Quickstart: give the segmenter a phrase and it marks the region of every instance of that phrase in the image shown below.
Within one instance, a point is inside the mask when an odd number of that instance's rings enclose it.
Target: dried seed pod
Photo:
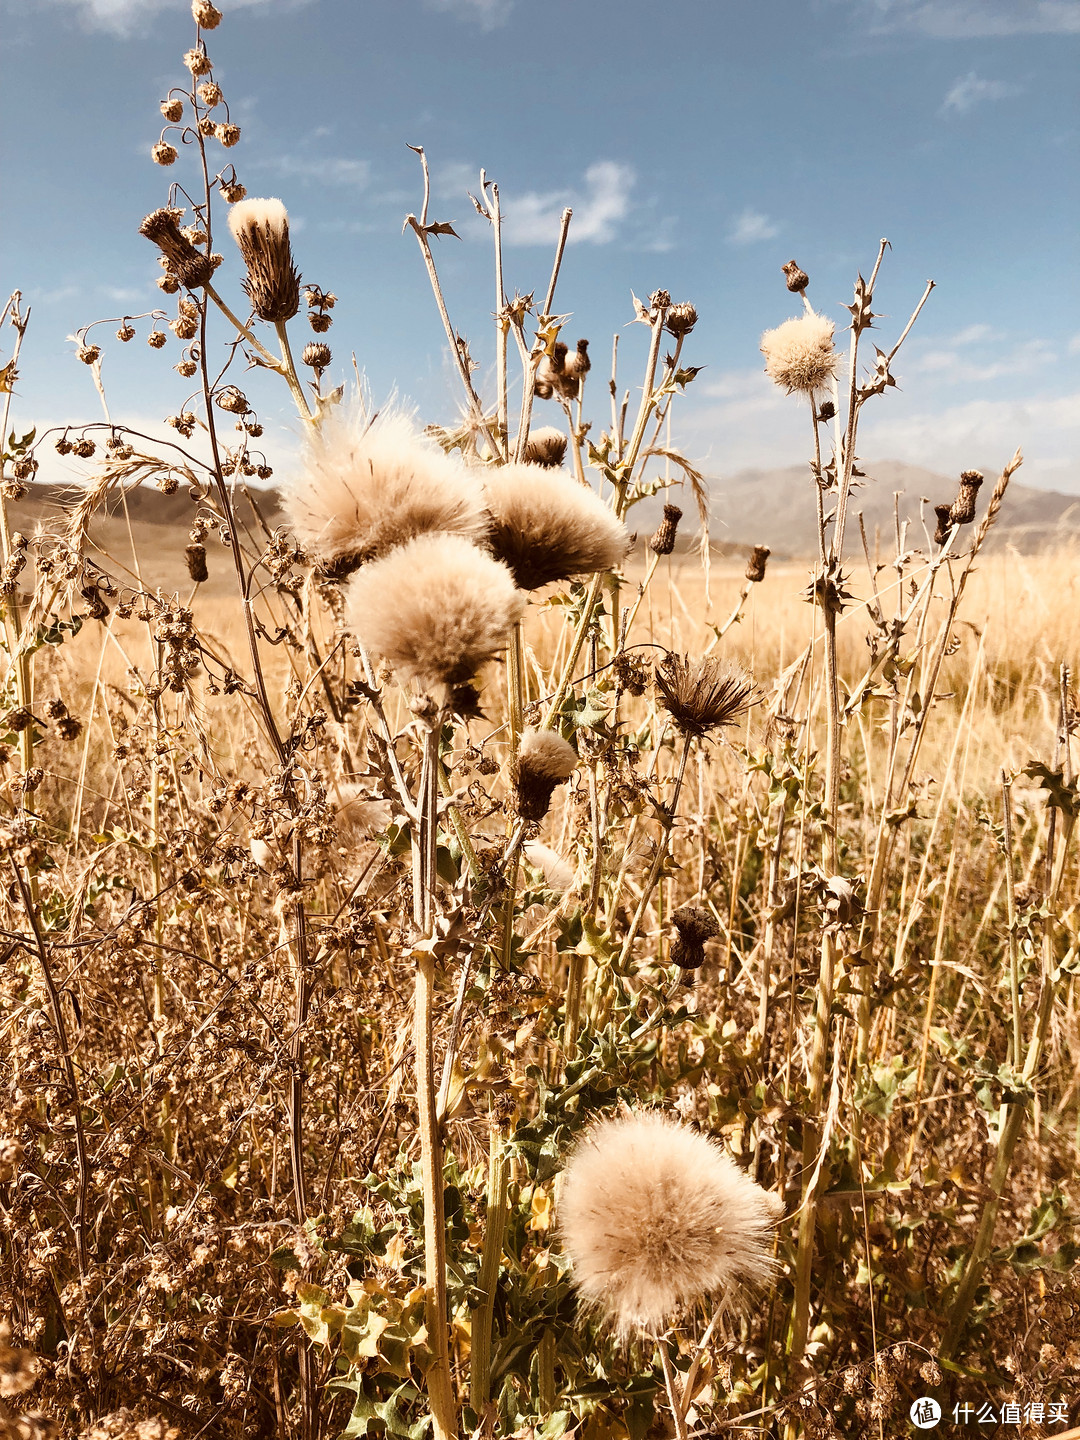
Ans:
[[[538,823],[547,814],[555,787],[565,782],[578,764],[578,756],[569,743],[550,731],[528,730],[522,735],[511,778],[514,787],[516,808],[522,819],[531,823]]]
[[[748,581],[755,583],[762,581],[765,577],[767,561],[771,553],[770,547],[759,545],[753,548],[748,563],[745,574]]]
[[[193,543],[186,546],[185,555],[189,575],[193,582],[200,583],[208,580],[208,575],[205,546],[201,543]]]
[[[158,349],[162,348],[166,343],[167,338],[166,334],[162,331],[155,329],[148,334],[147,339],[148,344],[153,348]]]
[[[677,933],[671,944],[670,961],[686,971],[699,968],[705,959],[704,943],[720,935],[720,927],[713,915],[702,907],[686,904],[673,911],[671,918]]]
[[[241,137],[240,127],[231,123],[223,123],[213,126],[213,132],[221,144],[226,148],[232,148],[238,143]]]
[[[934,542],[939,545],[944,545],[953,528],[952,507],[949,503],[935,505],[934,510],[937,522],[934,538]]]
[[[198,95],[203,104],[210,108],[214,108],[223,101],[223,93],[217,82],[209,81],[201,85],[198,89]]]
[[[967,524],[974,521],[978,489],[983,485],[984,477],[979,471],[962,471],[958,495],[950,510],[950,518],[954,524]]]
[[[76,455],[81,458],[90,458],[95,454],[96,448],[95,442],[91,439],[84,437],[75,443],[73,448]]]
[[[820,406],[817,412],[817,419],[819,423],[827,423],[835,417],[836,411],[834,403],[830,400],[826,400]]]
[[[217,28],[223,18],[222,12],[215,7],[210,0],[192,0],[192,14],[197,24],[203,29],[210,30]]]
[[[151,155],[154,162],[162,166],[170,166],[177,160],[178,152],[174,146],[164,141],[160,141],[152,147]]]
[[[245,395],[236,386],[227,386],[214,397],[218,407],[227,412],[241,415],[246,413],[251,409]]]
[[[230,204],[235,204],[243,200],[246,196],[246,186],[235,180],[231,182],[220,182],[219,188],[224,199]]]
[[[212,66],[211,61],[201,45],[186,52],[182,58],[184,64],[194,78],[210,73]]]
[[[183,115],[183,102],[178,98],[171,98],[161,102],[160,107],[162,116],[170,123],[176,123],[180,121]]]
[[[802,293],[808,287],[809,277],[799,266],[794,259],[783,265],[782,270],[785,276],[787,288],[792,293]]]
[[[695,306],[689,302],[680,302],[671,306],[667,313],[665,327],[669,333],[678,338],[690,333],[696,325],[698,318],[698,313]]]
[[[125,323],[116,333],[116,338],[125,344],[134,338],[136,334],[135,328],[130,325]]]
[[[311,312],[308,317],[311,328],[316,334],[323,334],[327,332],[332,324],[332,317],[327,314]]]
[[[679,507],[666,503],[663,508],[663,518],[655,533],[649,542],[650,549],[658,556],[669,556],[674,550],[678,524],[684,514]]]

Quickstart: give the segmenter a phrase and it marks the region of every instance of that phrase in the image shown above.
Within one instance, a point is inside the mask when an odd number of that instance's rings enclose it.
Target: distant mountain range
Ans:
[[[768,545],[777,558],[810,556],[816,551],[814,486],[808,468],[797,466],[766,470],[748,470],[710,480],[712,540],[719,555],[757,544]],[[932,534],[934,526],[933,505],[955,499],[958,479],[895,461],[860,462],[867,475],[854,491],[848,529],[848,551],[861,547],[856,512],[861,511],[872,554],[876,543],[884,556],[895,544],[895,505],[902,521],[909,520],[908,545],[926,545],[919,517],[921,499],[926,498],[925,519]],[[1080,497],[1028,487],[1013,481],[987,548],[1010,545],[1028,554],[1080,543]],[[119,539],[128,522],[144,534],[143,527],[189,527],[196,508],[185,487],[169,497],[147,486],[127,493],[127,521],[117,505],[110,518],[95,522],[102,539]],[[38,522],[57,517],[68,493],[56,485],[34,485],[25,499],[9,507],[14,527],[31,533]],[[282,522],[278,491],[259,488],[250,493],[270,528]],[[692,496],[677,490],[669,497],[686,511],[681,544],[689,544],[697,527]],[[643,536],[654,526],[662,497],[634,510],[630,524]],[[985,510],[996,476],[988,473],[980,494],[979,517]],[[254,524],[253,514],[245,502],[240,508],[243,518]],[[826,514],[836,498],[826,495]]]

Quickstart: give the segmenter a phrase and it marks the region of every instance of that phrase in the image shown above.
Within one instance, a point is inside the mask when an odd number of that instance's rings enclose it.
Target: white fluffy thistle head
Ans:
[[[509,566],[520,588],[531,591],[554,581],[613,568],[625,559],[630,543],[625,526],[595,494],[564,471],[546,469],[539,465],[509,465],[487,470],[484,475],[485,500],[490,517],[488,544],[495,555]]]
[[[538,823],[547,814],[555,787],[568,779],[578,764],[578,755],[570,744],[560,736],[548,730],[527,730],[522,736],[512,771],[516,807],[521,818],[531,823]]]
[[[460,536],[441,533],[418,536],[362,569],[350,580],[346,593],[346,621],[363,644],[391,662],[402,680],[414,679],[429,693],[445,686],[448,692],[470,680],[481,666],[505,646],[511,625],[521,616],[525,598],[515,587],[509,569]]]
[[[775,1268],[769,1252],[770,1230],[784,1211],[781,1201],[751,1180],[706,1136],[655,1111],[599,1121],[576,1145],[563,1174],[558,1210],[561,1241],[572,1263],[574,1283],[582,1300],[604,1313],[623,1339],[642,1329],[655,1333],[667,1326],[676,1311],[710,1296],[736,1307],[744,1290],[767,1284]]]
[[[762,334],[760,348],[765,357],[765,369],[770,378],[789,393],[802,392],[813,394],[828,385],[834,376],[839,357],[834,348],[833,340],[835,327],[832,321],[813,312],[798,317]]]
[[[576,876],[573,867],[554,849],[536,840],[526,841],[523,847],[525,858],[532,867],[541,873],[548,888],[562,894],[574,887]]]
[[[228,212],[228,224],[247,267],[247,275],[243,283],[255,312],[261,319],[273,322],[283,322],[295,316],[299,307],[299,275],[293,262],[286,208],[281,200],[272,197],[239,200]]]
[[[480,541],[487,530],[480,486],[467,469],[419,433],[411,418],[399,411],[383,411],[369,423],[356,403],[332,412],[305,445],[300,472],[283,496],[286,513],[296,536],[329,576],[340,579],[361,565],[424,533],[445,531]]]

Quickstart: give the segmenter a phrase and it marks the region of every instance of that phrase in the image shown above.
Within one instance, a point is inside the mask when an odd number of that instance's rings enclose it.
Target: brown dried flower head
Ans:
[[[469,681],[483,665],[505,647],[510,627],[520,618],[525,598],[515,587],[509,570],[459,535],[426,533],[362,568],[350,581],[346,594],[346,621],[363,644],[387,660],[404,680],[416,680],[425,691],[437,692],[444,702],[455,688]]]
[[[937,522],[934,537],[934,542],[939,545],[943,545],[948,538],[953,528],[952,505],[948,503],[935,505],[934,510]]]
[[[229,227],[240,250],[247,269],[244,287],[259,318],[276,323],[291,319],[298,312],[300,277],[293,262],[286,208],[279,199],[245,199],[234,204],[228,214]]]
[[[975,516],[978,491],[984,481],[984,476],[980,472],[972,470],[961,472],[958,496],[950,509],[950,518],[954,524],[967,524],[972,522]]]
[[[212,69],[212,64],[204,48],[200,45],[187,51],[182,58],[184,64],[194,78],[210,73]]]
[[[665,504],[663,510],[663,519],[649,542],[649,548],[658,556],[667,556],[673,552],[677,534],[677,528],[683,513],[679,507],[671,504]]]
[[[609,570],[623,562],[631,543],[624,525],[598,496],[566,473],[533,466],[508,465],[487,470],[483,478],[485,499],[490,521],[487,543],[495,555],[509,566],[520,589],[531,590],[577,575]]]
[[[226,148],[232,148],[238,143],[241,137],[240,127],[232,123],[220,123],[213,126],[213,132],[221,144]]]
[[[136,331],[134,327],[125,323],[116,332],[116,338],[123,343],[127,343],[135,337]]]
[[[698,969],[704,961],[705,957],[704,944],[720,935],[720,926],[710,911],[702,907],[686,904],[673,911],[671,919],[677,933],[670,947],[670,961],[684,970]]]
[[[782,269],[786,279],[787,289],[793,293],[801,293],[808,287],[809,277],[799,266],[794,259],[783,265]]]
[[[180,121],[183,115],[183,103],[181,99],[174,97],[161,102],[160,109],[162,115],[169,123],[176,123]]]
[[[329,578],[341,579],[363,564],[426,532],[447,532],[481,542],[486,526],[480,487],[472,473],[419,434],[411,418],[400,411],[385,410],[369,421],[356,403],[338,406],[305,445],[299,474],[283,493],[284,510],[297,537]]]
[[[210,0],[192,0],[192,15],[198,25],[203,29],[210,30],[217,28],[223,18],[222,12],[213,5]]]
[[[214,397],[218,407],[229,413],[242,415],[248,413],[251,407],[245,395],[236,386],[227,386]]]
[[[747,580],[753,583],[761,582],[765,578],[767,562],[771,553],[770,547],[758,545],[753,548],[749,558],[745,574]]]
[[[525,445],[523,459],[524,463],[540,465],[546,468],[557,468],[563,464],[568,443],[567,436],[555,427],[546,426],[530,432]]]
[[[555,787],[568,779],[578,764],[578,757],[572,746],[560,736],[550,731],[527,730],[521,738],[511,777],[514,788],[516,809],[523,820],[533,823],[539,822],[547,814]]]
[[[160,141],[152,147],[151,154],[155,163],[164,166],[171,166],[176,160],[178,156],[178,151],[173,145],[164,141]]]
[[[318,371],[324,370],[331,362],[332,354],[329,346],[321,342],[310,342],[304,347],[301,357],[303,364]]]
[[[179,223],[184,211],[174,207],[162,207],[148,214],[139,226],[139,233],[158,246],[169,273],[166,279],[171,277],[186,288],[195,289],[205,285],[211,276],[212,268],[208,257],[197,249],[183,232]]]
[[[832,321],[813,312],[788,321],[763,334],[760,347],[765,357],[765,369],[770,378],[789,393],[799,392],[813,394],[827,385],[834,376],[839,357],[834,349],[833,340],[835,327]]]
[[[200,100],[209,108],[214,108],[223,101],[223,93],[217,82],[209,81],[200,85],[197,92]]]
[[[671,652],[655,669],[655,678],[662,706],[671,714],[676,726],[683,734],[701,736],[738,722],[755,696],[753,682],[742,668],[716,657],[706,657],[696,660]]]
[[[200,543],[193,543],[186,546],[185,557],[189,575],[193,582],[200,583],[208,580],[208,575],[205,546]]]
[[[153,348],[157,349],[161,348],[166,344],[167,338],[166,333],[160,330],[154,329],[147,335],[147,342]]]
[[[665,322],[665,327],[669,333],[678,338],[689,334],[695,326],[698,320],[698,313],[695,306],[690,302],[679,302],[671,306],[668,311]]]
[[[223,198],[230,204],[235,204],[245,199],[246,195],[246,187],[238,181],[234,180],[230,182],[221,181],[219,187]]]
[[[624,1341],[640,1330],[655,1333],[665,1328],[677,1311],[712,1296],[736,1309],[748,1289],[766,1285],[775,1271],[769,1245],[771,1230],[784,1210],[779,1198],[758,1186],[708,1137],[656,1111],[598,1121],[574,1148],[563,1174],[558,1220],[559,1236],[572,1264],[574,1285],[585,1304],[602,1312]]]

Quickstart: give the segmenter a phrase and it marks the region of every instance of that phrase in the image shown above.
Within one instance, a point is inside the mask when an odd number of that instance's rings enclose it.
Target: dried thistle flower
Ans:
[[[811,394],[823,388],[833,378],[839,357],[833,347],[834,323],[825,317],[812,313],[785,322],[778,327],[763,333],[760,347],[766,359],[765,369],[770,378],[789,393],[802,392]]]
[[[282,322],[294,317],[299,308],[299,275],[293,262],[286,208],[279,199],[270,198],[244,200],[236,203],[228,213],[229,227],[244,259],[247,271],[244,287],[259,318],[273,322]]]
[[[562,465],[566,452],[568,441],[566,436],[555,427],[547,426],[530,433],[526,441],[523,458],[524,463],[541,465],[547,468],[557,468]]]
[[[186,316],[179,316],[170,323],[170,328],[179,339],[186,341],[194,338],[198,330],[197,322],[193,319]]]
[[[425,691],[443,690],[442,698],[473,677],[480,667],[505,647],[509,630],[521,615],[525,598],[515,587],[508,569],[457,534],[425,534],[409,541],[357,572],[346,591],[346,620],[361,642],[386,659],[404,680],[415,679]]]
[[[768,546],[759,545],[754,547],[749,558],[745,574],[747,580],[753,583],[761,582],[765,577],[766,567],[771,551]]]
[[[327,314],[311,312],[308,316],[310,326],[313,331],[318,334],[326,333],[332,325],[332,317]]]
[[[953,503],[950,510],[951,521],[955,524],[967,524],[974,521],[978,491],[984,481],[984,477],[979,471],[962,471],[957,499]]]
[[[192,543],[185,548],[185,557],[189,575],[193,582],[200,583],[208,580],[208,572],[206,560],[206,550],[204,545],[200,543]]]
[[[128,324],[123,324],[116,332],[116,338],[122,342],[127,343],[135,337],[136,333],[135,328]]]
[[[663,519],[649,542],[650,549],[658,556],[669,556],[674,550],[678,524],[684,514],[679,507],[666,503],[663,508]]]
[[[100,357],[100,348],[95,344],[80,346],[77,352],[77,356],[79,360],[88,365],[93,365]]]
[[[302,363],[318,371],[325,369],[331,362],[332,356],[330,348],[322,342],[310,342],[304,347],[301,357]]]
[[[523,821],[538,823],[547,814],[555,787],[565,782],[578,764],[578,757],[572,746],[560,736],[550,731],[527,730],[522,734],[512,773],[516,808]]]
[[[152,147],[151,154],[155,163],[164,166],[170,166],[176,161],[178,154],[177,148],[165,141],[160,141]]]
[[[683,734],[703,736],[714,730],[737,723],[754,697],[753,681],[741,668],[717,657],[705,657],[695,661],[684,655],[669,653],[656,668],[655,677],[662,705],[671,714],[676,726]]]
[[[324,574],[337,579],[423,533],[443,531],[481,542],[486,529],[480,488],[470,472],[420,435],[411,419],[399,411],[382,411],[370,422],[355,404],[339,406],[307,440],[297,481],[287,486],[282,499],[290,524],[301,543],[317,559]]]
[[[246,195],[246,187],[234,179],[232,182],[220,182],[219,187],[223,198],[230,204],[235,204],[245,199]]]
[[[223,18],[222,12],[215,7],[210,0],[192,0],[192,15],[198,25],[203,29],[210,30],[217,28]]]
[[[794,259],[783,265],[782,270],[785,276],[787,288],[792,293],[801,293],[808,287],[809,277],[799,266]]]
[[[83,437],[75,443],[73,448],[76,455],[81,458],[91,458],[95,453],[96,449],[96,445],[94,441],[87,437]]]
[[[490,521],[487,543],[495,555],[509,566],[519,587],[528,591],[576,575],[612,569],[623,561],[631,543],[624,525],[596,495],[563,471],[543,470],[535,466],[507,465],[484,472],[484,493]]]
[[[672,963],[687,971],[697,969],[705,961],[704,944],[720,935],[720,926],[712,914],[703,907],[686,904],[681,906],[672,913],[671,919],[676,931],[676,936],[671,945],[670,958]]]
[[[221,123],[213,126],[213,133],[222,145],[226,148],[232,148],[238,143],[241,137],[240,127],[232,123]]]
[[[698,320],[698,313],[695,306],[689,302],[680,302],[671,306],[667,313],[665,321],[665,327],[669,333],[678,338],[689,334],[695,326]]]
[[[953,528],[952,511],[952,505],[948,503],[935,505],[934,510],[937,522],[934,537],[934,542],[939,545],[943,545],[948,538]]]
[[[676,1311],[713,1295],[735,1308],[748,1287],[765,1286],[775,1270],[768,1246],[770,1231],[784,1210],[780,1200],[751,1181],[711,1139],[657,1112],[643,1112],[598,1122],[575,1146],[563,1174],[558,1223],[560,1237],[573,1266],[573,1282],[583,1302],[601,1311],[625,1341],[639,1330],[659,1332]]]
[[[180,121],[183,115],[183,101],[178,98],[171,98],[161,102],[160,109],[162,115],[169,123],[176,123]]]
[[[153,328],[147,337],[147,342],[152,348],[159,349],[163,347],[166,343],[167,339],[165,332]]]
[[[197,93],[203,104],[210,108],[214,108],[223,101],[223,93],[220,87],[216,82],[208,81],[199,86]]]
[[[164,279],[170,278],[189,289],[195,289],[207,284],[212,268],[208,257],[197,249],[181,229],[179,223],[184,211],[173,207],[161,207],[146,216],[139,226],[139,233],[156,245],[162,253],[163,262],[167,264],[169,273]],[[173,290],[179,287],[174,283]]]
[[[182,58],[184,64],[194,78],[210,73],[212,65],[204,48],[200,45],[185,52]]]
[[[247,413],[251,408],[245,395],[236,386],[227,386],[214,397],[215,401],[219,408],[229,413],[242,415]]]

